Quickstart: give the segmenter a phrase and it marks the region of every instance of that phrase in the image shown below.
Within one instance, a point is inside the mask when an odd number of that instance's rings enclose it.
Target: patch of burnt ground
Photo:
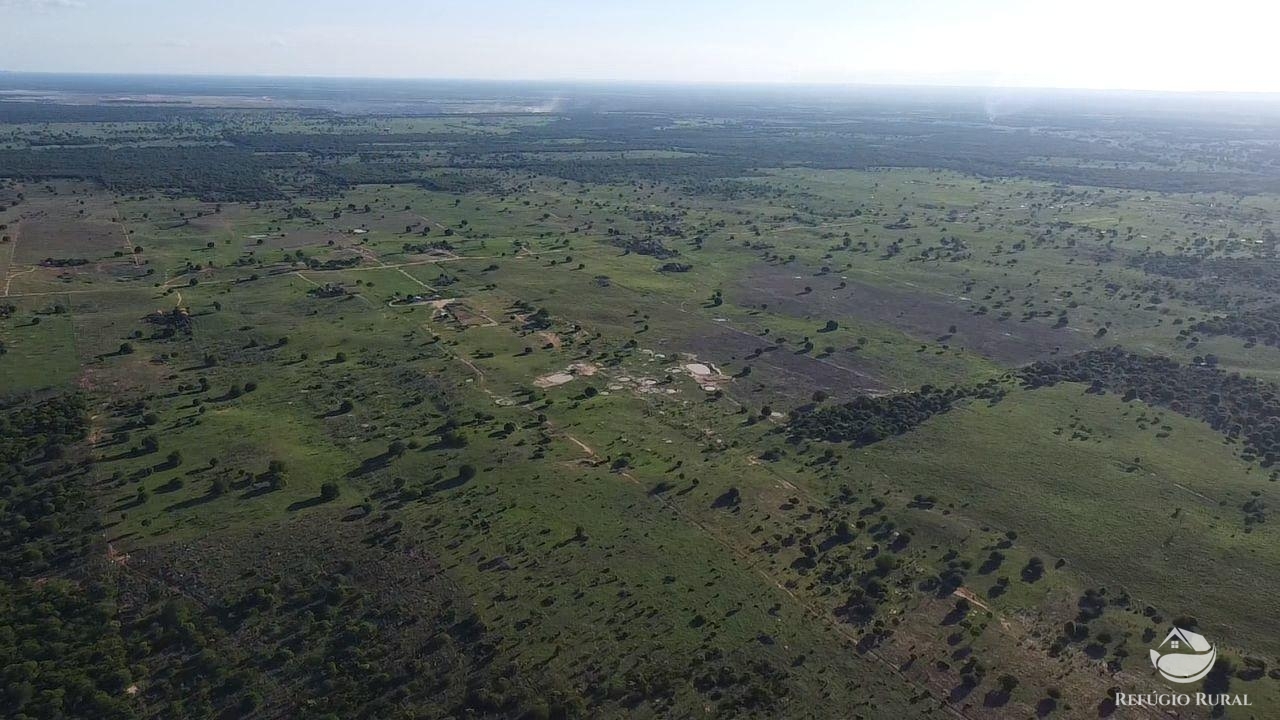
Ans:
[[[767,305],[769,311],[821,323],[827,319],[853,318],[892,327],[922,342],[935,342],[944,337],[951,346],[968,350],[1003,364],[1017,365],[1063,353],[1077,352],[1091,347],[1091,339],[1083,334],[1035,320],[1002,320],[995,316],[975,312],[975,304],[963,298],[904,288],[894,288],[843,279],[838,276],[800,277],[772,267],[748,273],[734,290],[734,302],[744,306]]]

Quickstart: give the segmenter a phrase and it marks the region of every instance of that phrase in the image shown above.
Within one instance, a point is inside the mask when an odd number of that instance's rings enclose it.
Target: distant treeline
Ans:
[[[1234,312],[1224,316],[1199,322],[1182,334],[1199,333],[1207,335],[1227,335],[1243,339],[1251,343],[1261,343],[1268,346],[1280,346],[1280,305],[1271,305],[1257,310]]]
[[[1151,274],[1178,279],[1197,279],[1204,278],[1233,283],[1245,283],[1264,290],[1280,292],[1280,260],[1261,258],[1202,258],[1186,255],[1169,255],[1155,253],[1130,260],[1131,264]]]
[[[758,169],[800,166],[824,169],[867,169],[883,167],[928,167],[990,177],[1016,176],[1051,182],[1172,192],[1225,191],[1244,193],[1280,191],[1280,179],[1268,172],[1185,172],[1150,168],[1165,159],[1132,150],[1043,132],[971,123],[881,119],[800,125],[745,121],[709,126],[682,126],[675,117],[645,115],[581,114],[502,135],[478,133],[347,133],[230,134],[225,140],[247,151],[305,153],[320,157],[380,153],[381,161],[359,163],[373,166],[391,161],[403,177],[411,170],[439,166],[518,170],[585,182],[619,182],[684,178],[705,180],[746,176]],[[584,153],[673,150],[691,155],[668,158],[583,157]],[[417,159],[423,150],[444,151],[449,159],[427,162]],[[1089,164],[1046,164],[1047,157]],[[1122,166],[1142,162],[1147,166]]]
[[[1089,383],[1094,392],[1109,391],[1122,394],[1124,400],[1141,400],[1205,422],[1228,437],[1243,440],[1246,460],[1259,459],[1263,467],[1269,467],[1280,459],[1280,387],[1268,382],[1223,371],[1207,364],[1183,364],[1168,358],[1126,352],[1118,348],[1085,352],[1062,360],[1038,362],[1021,370],[1020,374],[1027,388],[1045,387],[1062,382]]]
[[[1149,274],[1177,281],[1192,281],[1179,284],[1168,282],[1163,292],[1171,296],[1184,298],[1208,308],[1229,309],[1236,314],[1241,303],[1255,300],[1259,291],[1269,294],[1280,293],[1280,260],[1267,257],[1221,257],[1205,258],[1192,255],[1167,255],[1160,252],[1130,258],[1128,262],[1130,266],[1139,268]],[[1233,332],[1218,332],[1216,327],[1210,327],[1211,334],[1236,334]],[[1265,238],[1274,244],[1274,239],[1264,234]]]
[[[255,201],[281,198],[282,194],[265,174],[270,164],[256,156],[233,148],[185,147],[129,147],[114,149],[100,147],[66,148],[35,150],[0,150],[0,177],[21,178],[71,178],[97,181],[112,189],[127,192],[147,190],[173,190],[208,201]]]
[[[100,104],[76,105],[41,102],[11,102],[0,102],[0,123],[12,124],[51,123],[134,122],[169,122],[211,115],[209,110],[181,104],[116,105]]]
[[[224,119],[229,115],[254,116],[273,112],[273,110],[260,108],[223,108],[194,105],[183,101],[136,103],[65,104],[50,102],[0,101],[0,124],[146,122],[150,123],[191,122],[196,121],[214,123]],[[306,108],[294,108],[287,111],[293,116],[329,116],[329,111]]]
[[[443,168],[499,170],[552,176],[585,183],[648,181],[707,181],[748,176],[767,168],[869,169],[887,167],[935,168],[986,177],[1024,177],[1047,182],[1174,192],[1211,191],[1250,193],[1280,190],[1271,155],[1265,152],[1239,153],[1226,171],[1177,171],[1167,157],[1113,143],[1084,141],[1056,132],[955,120],[840,116],[826,119],[797,119],[760,110],[765,115],[705,125],[681,124],[678,116],[646,113],[578,113],[504,134],[457,132],[380,133],[364,130],[349,132],[227,132],[221,137],[230,147],[213,149],[196,147],[61,148],[62,155],[11,154],[0,158],[0,174],[8,176],[97,178],[120,189],[176,189],[208,198],[262,200],[279,195],[262,170],[270,166],[304,167],[319,180],[297,185],[305,191],[324,195],[353,182],[419,183],[427,172]],[[179,106],[71,106],[0,102],[0,121],[14,122],[196,119],[214,123],[218,116],[210,109]],[[139,170],[144,164],[159,170],[151,178]],[[649,151],[643,157],[622,157],[622,152]],[[653,152],[682,154],[655,158]]]
[[[1137,400],[1203,421],[1227,437],[1243,442],[1246,460],[1258,460],[1263,467],[1270,467],[1280,460],[1280,388],[1273,383],[1226,372],[1207,363],[1184,364],[1168,358],[1130,353],[1117,347],[1083,352],[1067,358],[1037,362],[1013,372],[1009,377],[1028,389],[1046,388],[1064,382],[1087,383],[1089,392],[1119,394],[1124,402]],[[919,391],[878,397],[861,397],[839,405],[803,408],[793,412],[788,431],[793,441],[816,440],[864,446],[908,431],[964,399],[998,400],[1005,390],[995,382],[977,386],[940,389],[926,386]]]
[[[458,133],[381,133],[354,132],[350,133],[287,133],[225,134],[224,140],[247,151],[256,152],[282,152],[349,155],[369,150],[382,150],[442,144],[455,145],[469,136]]]

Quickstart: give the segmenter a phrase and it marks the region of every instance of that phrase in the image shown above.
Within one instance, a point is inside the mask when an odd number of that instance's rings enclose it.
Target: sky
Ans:
[[[1280,4],[1263,0],[949,0],[631,0],[361,0],[0,0],[0,69],[13,71],[531,80],[608,80],[640,82],[814,83],[1084,88],[1178,91],[1280,92],[1280,61],[1273,50]]]

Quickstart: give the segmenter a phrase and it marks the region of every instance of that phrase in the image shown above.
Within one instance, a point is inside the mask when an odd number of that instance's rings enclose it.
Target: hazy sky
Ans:
[[[0,0],[0,70],[514,79],[945,84],[1172,90],[1280,91],[1280,58],[1274,50],[1280,4],[1263,0],[1184,1],[1180,0],[829,0],[647,0],[632,2],[601,0],[363,0]]]

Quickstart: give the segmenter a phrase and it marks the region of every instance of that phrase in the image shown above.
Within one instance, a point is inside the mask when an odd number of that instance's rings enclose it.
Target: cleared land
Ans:
[[[24,631],[94,611],[103,623],[62,623],[58,641],[90,649],[71,667],[85,682],[54,674],[54,650],[5,644],[10,685],[35,717],[55,711],[48,687],[77,687],[59,711],[101,717],[1117,717],[1108,692],[1163,692],[1146,651],[1177,620],[1212,636],[1225,658],[1205,687],[1249,694],[1257,717],[1278,706],[1279,591],[1270,398],[1139,392],[1097,376],[1037,385],[1024,365],[1114,346],[1220,376],[1275,381],[1278,350],[1238,336],[1201,333],[1196,323],[1280,302],[1272,189],[1229,195],[1230,182],[1186,160],[1154,178],[1142,163],[1114,167],[1061,128],[1026,135],[1039,160],[1006,156],[1010,144],[965,120],[855,117],[883,143],[854,158],[761,125],[750,140],[696,117],[647,115],[420,117],[314,114],[278,109],[218,113],[199,123],[15,122],[5,126],[15,177],[0,184],[1,263],[7,584],[0,608]],[[751,108],[816,142],[844,130],[775,109]],[[60,152],[43,178],[33,148],[77,138],[98,150]],[[1121,162],[1149,148],[1091,127]],[[954,153],[979,137],[1000,173]],[[898,135],[931,149],[933,164],[907,152]],[[44,651],[36,672],[17,660]]]

